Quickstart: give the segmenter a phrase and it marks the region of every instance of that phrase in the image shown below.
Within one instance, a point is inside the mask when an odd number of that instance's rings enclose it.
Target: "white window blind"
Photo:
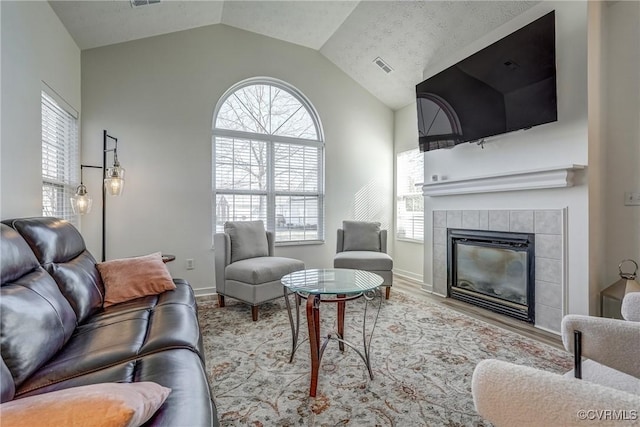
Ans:
[[[262,78],[242,82],[225,94],[220,101],[214,118],[213,157],[214,178],[213,187],[215,206],[214,211],[215,231],[222,232],[225,221],[252,220],[263,220],[267,229],[275,232],[277,242],[306,242],[323,240],[323,173],[324,149],[319,121],[313,109],[303,96],[293,88],[282,82]]]
[[[398,153],[396,166],[397,168],[396,187],[396,235],[398,239],[424,241],[424,203],[421,188],[415,185],[423,182],[424,172],[424,161],[423,154],[417,149],[407,151]]]
[[[44,216],[52,216],[68,220],[74,224],[78,225],[78,218],[73,212],[71,207],[70,198],[75,192],[78,181],[79,158],[77,117],[63,109],[53,97],[42,91],[41,96],[42,124],[42,199]]]

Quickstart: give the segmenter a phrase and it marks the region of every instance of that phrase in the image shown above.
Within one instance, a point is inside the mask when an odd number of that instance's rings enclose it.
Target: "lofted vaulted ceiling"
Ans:
[[[398,109],[414,101],[416,84],[422,80],[422,73],[438,56],[465,46],[535,5],[539,1],[427,1],[423,0],[355,1],[319,1],[309,0],[287,1],[247,1],[241,0],[211,1],[191,1],[163,0],[158,3],[135,7],[127,0],[92,1],[51,1],[50,4],[81,49],[88,49],[208,25],[221,23],[317,50],[390,108]],[[393,70],[387,74],[373,62],[378,57],[382,58]]]

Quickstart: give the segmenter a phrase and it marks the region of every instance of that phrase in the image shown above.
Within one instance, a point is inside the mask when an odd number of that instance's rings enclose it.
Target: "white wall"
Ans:
[[[393,239],[394,267],[394,273],[401,275],[423,282],[424,245],[422,243]],[[400,152],[418,148],[417,112],[415,103],[411,103],[405,107],[395,111],[394,122],[395,126],[394,133],[394,152],[396,156]],[[394,184],[394,201],[396,198],[396,189]]]
[[[336,231],[344,218],[380,220],[385,227],[392,223],[393,112],[367,92],[316,51],[222,25],[214,25],[82,52],[83,163],[101,163],[102,129],[119,138],[119,158],[128,175],[123,197],[107,199],[108,222],[107,259],[157,251],[176,254],[177,261],[168,265],[173,275],[187,279],[200,292],[211,291],[214,283],[212,240],[211,149],[211,126],[213,110],[220,96],[236,82],[255,76],[269,76],[291,83],[306,95],[318,111],[324,130],[326,145],[325,204],[326,240],[324,245],[277,247],[276,254],[302,259],[308,267],[330,267],[335,253]],[[93,252],[99,254],[100,236],[99,200],[94,200],[95,210],[83,220],[82,231]],[[92,179],[85,169],[85,185],[98,196],[100,175]],[[185,271],[185,258],[195,259],[196,270]]]
[[[587,92],[587,2],[543,2],[460,51],[456,52],[424,72],[425,79],[505,36],[552,10],[556,10],[556,48],[558,103],[558,121],[527,130],[491,138],[482,148],[475,144],[464,144],[449,150],[437,150],[425,154],[425,175],[439,174],[451,179],[569,164],[588,164]],[[431,221],[433,209],[557,209],[568,208],[568,246],[569,256],[567,261],[568,277],[568,312],[589,313],[589,277],[587,268],[589,252],[589,211],[586,178],[584,173],[579,176],[577,186],[566,189],[540,190],[524,192],[511,192],[425,198],[426,222]],[[432,283],[433,274],[431,250],[433,238],[427,230],[425,245],[425,279],[427,289]]]
[[[41,134],[41,92],[44,82],[68,103],[71,107],[80,112],[81,99],[80,92],[80,50],[46,1],[24,2],[2,1],[0,5],[1,15],[0,35],[1,51],[1,109],[0,186],[0,218],[4,219],[42,215]]]
[[[603,50],[603,93],[604,101],[602,110],[604,127],[602,150],[606,155],[603,175],[605,179],[603,200],[606,218],[605,223],[604,250],[606,271],[600,284],[600,290],[618,280],[618,262],[629,257],[640,264],[640,206],[623,206],[624,192],[640,192],[640,50],[637,45],[640,40],[640,2],[634,1],[624,2],[607,2],[602,10],[604,27]]]

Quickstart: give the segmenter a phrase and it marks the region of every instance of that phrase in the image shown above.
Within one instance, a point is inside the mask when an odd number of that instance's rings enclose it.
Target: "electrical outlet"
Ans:
[[[627,206],[640,206],[640,192],[625,192],[624,197],[625,195],[625,203],[623,203]]]
[[[187,270],[191,270],[195,269],[194,259],[186,259],[185,261],[185,265]]]

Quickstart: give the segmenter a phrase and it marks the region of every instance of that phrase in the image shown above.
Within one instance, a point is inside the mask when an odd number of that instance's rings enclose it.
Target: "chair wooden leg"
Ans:
[[[252,315],[252,319],[254,322],[258,320],[258,306],[253,306],[251,307]]]
[[[390,297],[390,293],[391,287],[389,286],[386,287],[385,295],[385,299],[389,299]]]
[[[225,297],[222,295],[219,294],[217,295],[218,299],[218,303],[219,307],[225,307]]]

